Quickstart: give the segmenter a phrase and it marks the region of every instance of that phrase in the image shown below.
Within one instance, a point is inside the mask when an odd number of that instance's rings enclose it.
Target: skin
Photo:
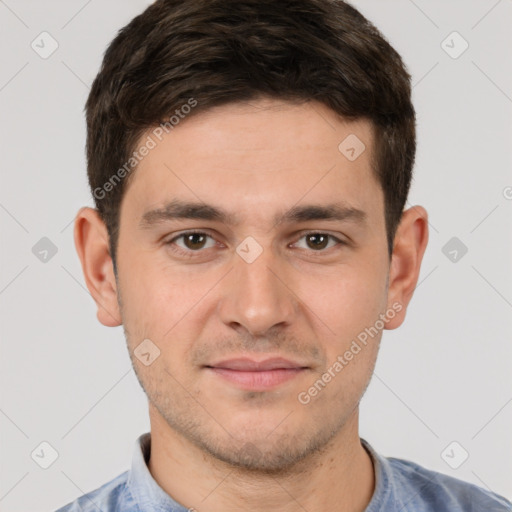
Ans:
[[[371,124],[365,120],[346,122],[318,102],[296,104],[261,98],[248,103],[221,106],[183,120],[141,161],[127,188],[121,207],[116,279],[108,249],[108,232],[95,209],[81,208],[75,222],[75,241],[88,287],[98,306],[98,321],[107,326],[123,325],[135,373],[148,397],[152,448],[148,467],[156,482],[177,501],[199,511],[257,510],[364,511],[375,488],[373,465],[360,441],[358,431],[358,406],[372,376],[383,328],[305,405],[298,400],[336,361],[364,329],[375,325],[393,330],[402,324],[416,284],[428,238],[427,212],[419,205],[404,211],[390,259],[387,249],[383,192],[371,169],[373,134]],[[279,355],[309,367],[292,379],[267,391],[244,390],[203,367],[213,362],[242,355],[260,360]],[[167,220],[141,228],[141,216],[173,199],[207,203],[239,215],[236,226],[214,220],[192,219]],[[325,205],[338,202],[365,211],[366,220],[314,220],[274,223],[274,215],[301,204]],[[349,134],[355,134],[367,148],[355,161],[349,161],[337,148]],[[151,339],[161,354],[147,367],[132,352],[144,339]],[[251,264],[237,254],[236,247],[250,235],[263,250]],[[338,245],[335,239],[318,249],[305,233],[327,233],[346,243]],[[193,228],[211,236],[201,243],[172,238]],[[187,257],[172,251],[172,246],[189,252]],[[375,324],[381,314],[386,315],[384,325]],[[394,316],[386,314],[395,305]]]

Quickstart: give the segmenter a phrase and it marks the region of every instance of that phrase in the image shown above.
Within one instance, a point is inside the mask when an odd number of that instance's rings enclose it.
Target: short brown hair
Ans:
[[[86,105],[87,131],[87,169],[89,182],[97,208],[107,227],[114,268],[122,197],[136,164],[133,153],[143,134],[150,128],[169,121],[170,117],[192,99],[196,102],[188,115],[196,115],[215,106],[262,96],[291,101],[317,100],[348,120],[365,118],[371,121],[375,134],[373,167],[384,193],[388,248],[391,255],[394,237],[409,191],[416,148],[415,113],[411,100],[410,77],[399,55],[369,21],[353,7],[341,0],[157,0],[121,30],[106,50],[101,68],[93,84]]]

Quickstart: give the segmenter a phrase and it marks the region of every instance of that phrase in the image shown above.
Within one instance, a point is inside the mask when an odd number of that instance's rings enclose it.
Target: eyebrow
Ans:
[[[188,202],[175,199],[161,208],[151,210],[144,213],[139,224],[141,229],[149,229],[155,225],[174,220],[185,219],[191,219],[215,221],[230,225],[237,225],[239,221],[238,215],[226,211],[218,207],[198,202]],[[364,211],[343,203],[333,203],[331,204],[295,206],[283,213],[277,213],[274,217],[274,225],[281,223],[297,223],[314,220],[351,221],[361,224],[365,223],[367,216]]]

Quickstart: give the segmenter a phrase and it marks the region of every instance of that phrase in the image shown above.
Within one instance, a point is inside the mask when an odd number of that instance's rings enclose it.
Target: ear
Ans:
[[[113,265],[109,250],[109,237],[106,227],[97,210],[85,206],[78,211],[74,226],[74,237],[76,250],[80,259],[87,287],[97,305],[97,318],[103,325],[112,327],[122,325],[120,310],[117,298],[117,285],[113,269]]]
[[[404,321],[407,307],[413,295],[418,279],[422,260],[428,241],[428,214],[422,206],[414,206],[402,213],[402,217],[395,236],[390,268],[388,287],[388,308],[395,304],[393,308],[397,313],[393,318],[386,321],[385,329],[394,329],[400,326]]]

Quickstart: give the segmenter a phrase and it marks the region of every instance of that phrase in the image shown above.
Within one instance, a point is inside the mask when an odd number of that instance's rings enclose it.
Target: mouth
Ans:
[[[307,371],[309,367],[300,363],[282,358],[272,358],[259,361],[248,358],[238,358],[221,361],[210,365],[206,365],[204,368],[226,381],[239,387],[246,390],[261,391],[269,390],[285,383],[293,379]]]

